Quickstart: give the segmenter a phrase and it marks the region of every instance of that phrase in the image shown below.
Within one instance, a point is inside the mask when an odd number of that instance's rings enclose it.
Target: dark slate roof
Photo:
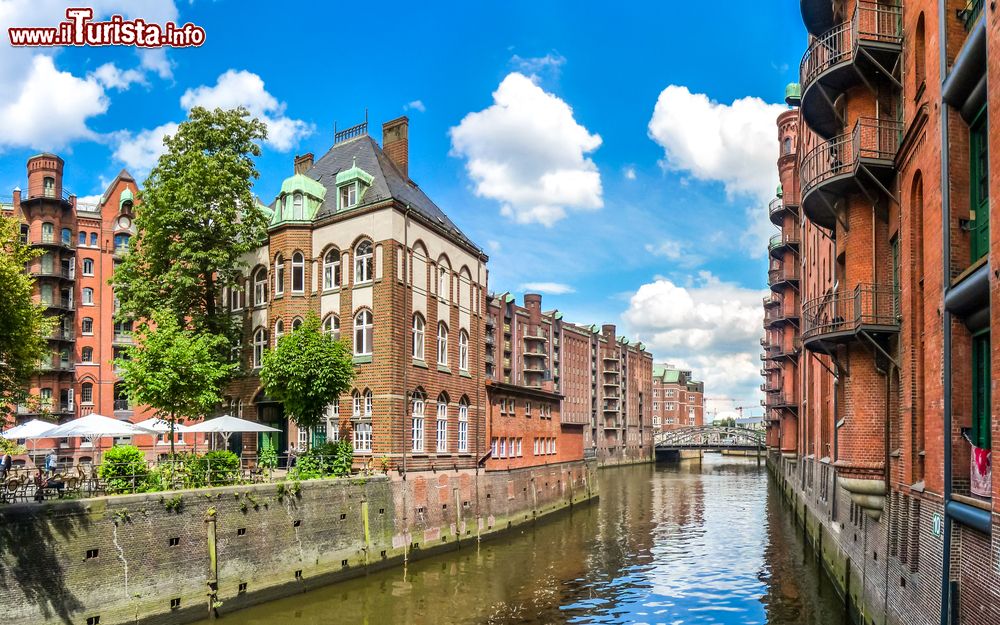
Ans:
[[[336,173],[352,168],[354,164],[373,176],[372,184],[365,194],[359,207],[391,199],[409,206],[435,225],[448,231],[459,240],[481,252],[481,248],[471,241],[423,191],[405,177],[371,137],[364,135],[334,145],[304,174],[323,184],[327,189],[326,199],[315,216],[317,220],[336,214]]]

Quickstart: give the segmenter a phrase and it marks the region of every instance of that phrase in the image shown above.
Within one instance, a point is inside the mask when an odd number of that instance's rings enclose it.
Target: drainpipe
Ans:
[[[409,216],[412,208],[407,204],[404,214],[404,246],[403,253],[404,291],[403,311],[404,315],[403,343],[402,348],[403,360],[403,406],[401,424],[401,431],[402,461],[400,471],[403,481],[406,481],[406,448],[405,425],[407,417],[407,409],[409,405],[409,393],[407,383],[407,375],[409,367],[406,363],[406,345],[407,327],[413,322],[409,319],[408,310],[408,304],[412,298],[412,281],[410,275],[410,253],[408,239]],[[407,498],[407,488],[404,482],[401,495],[403,511],[404,531],[404,551],[403,555],[404,565],[408,560],[410,544],[406,537],[409,533]]]
[[[943,430],[944,434],[943,465],[943,496],[944,500],[943,529],[943,541],[941,585],[940,625],[950,625],[950,601],[951,519],[947,513],[947,507],[952,495],[952,430],[951,313],[942,305],[943,343],[943,368],[942,372],[943,388]],[[943,284],[942,294],[946,294],[950,286],[950,204],[948,130],[948,104],[941,103],[941,127],[940,132],[941,160]],[[947,24],[948,12],[945,0],[938,0],[939,16],[939,44],[940,80],[942,85],[948,73],[947,42]]]

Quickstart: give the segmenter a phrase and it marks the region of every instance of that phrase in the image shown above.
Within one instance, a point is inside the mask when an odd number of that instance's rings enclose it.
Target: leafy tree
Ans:
[[[171,455],[174,451],[174,432],[178,418],[196,418],[206,414],[222,401],[221,390],[238,365],[228,360],[223,349],[229,342],[222,335],[198,334],[179,323],[171,312],[157,311],[152,314],[152,322],[139,325],[136,345],[128,349],[124,357],[118,360],[127,393],[134,402],[150,406],[170,422]]]
[[[256,247],[265,233],[266,219],[255,207],[252,185],[258,174],[253,158],[261,154],[259,143],[266,137],[266,126],[243,109],[211,111],[195,106],[173,136],[164,138],[166,149],[146,181],[138,199],[141,204],[136,221],[138,235],[112,281],[120,301],[122,318],[148,318],[155,310],[166,310],[196,334],[211,334],[226,337],[228,342],[217,346],[228,358],[238,339],[238,326],[223,304],[223,289],[236,287],[241,271],[241,257]]]
[[[31,248],[20,240],[20,228],[18,220],[0,215],[0,372],[0,429],[4,426],[18,403],[23,403],[27,397],[26,389],[32,373],[37,369],[38,362],[48,354],[46,336],[51,328],[52,320],[44,315],[45,306],[32,301],[33,280],[24,268],[30,261],[41,254],[41,250]]]
[[[313,428],[320,424],[326,407],[349,389],[354,376],[352,358],[345,344],[322,332],[319,317],[312,312],[299,327],[279,340],[276,348],[265,353],[260,374],[266,393],[271,397],[284,403],[285,411],[299,428]]]

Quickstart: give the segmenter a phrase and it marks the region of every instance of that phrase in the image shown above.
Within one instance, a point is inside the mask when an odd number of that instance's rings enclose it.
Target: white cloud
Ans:
[[[56,68],[51,57],[38,55],[33,58],[27,79],[19,90],[12,90],[0,105],[0,146],[19,147],[31,147],[36,149],[57,150],[75,140],[96,138],[95,134],[87,125],[88,118],[105,113],[110,103],[96,78],[80,78]]]
[[[670,85],[660,93],[648,126],[649,136],[664,148],[665,157],[661,164],[667,169],[682,172],[699,180],[722,183],[731,199],[742,198],[754,203],[746,208],[747,230],[741,241],[742,247],[755,256],[763,255],[768,235],[773,231],[768,225],[764,205],[772,197],[778,181],[776,162],[777,154],[776,117],[787,108],[778,104],[769,104],[759,98],[746,97],[727,104],[715,102],[704,94],[691,93],[686,87]]]
[[[641,286],[632,296],[622,317],[629,331],[648,345],[660,360],[666,360],[693,371],[694,376],[706,382],[706,396],[725,396],[752,401],[758,396],[759,376],[759,339],[762,334],[763,309],[761,303],[764,291],[743,288],[735,284],[724,282],[708,272],[700,272],[690,285],[682,286],[662,277]]]
[[[488,249],[492,252],[499,252],[502,247],[501,242],[494,240],[488,240],[487,245]]]
[[[230,109],[242,106],[268,126],[268,136],[267,143],[280,152],[292,149],[299,140],[309,135],[314,131],[314,127],[304,121],[285,117],[285,103],[279,101],[265,89],[263,80],[256,74],[244,70],[238,71],[231,69],[220,75],[214,86],[203,85],[186,91],[181,98],[181,106],[187,110],[199,106],[210,109],[219,108]]]
[[[124,131],[117,134],[116,138],[117,146],[113,155],[134,175],[141,177],[150,171],[156,164],[158,159],[164,152],[163,138],[167,135],[173,135],[178,130],[178,123],[169,122],[155,128],[141,131],[135,134]]]
[[[661,257],[676,263],[680,266],[686,268],[694,267],[704,262],[704,258],[691,250],[692,246],[690,243],[667,238],[655,243],[649,243],[644,246],[646,251],[655,256]]]
[[[565,57],[555,52],[552,52],[540,57],[522,57],[516,54],[511,58],[510,62],[512,66],[522,73],[530,76],[540,74],[544,72],[549,72],[557,76],[562,66],[566,61]]]
[[[0,105],[0,147],[30,147],[36,149],[58,150],[76,140],[92,140],[100,138],[87,126],[90,119],[106,112],[109,105],[106,89],[123,89],[134,83],[143,81],[144,70],[122,70],[115,66],[103,66],[93,73],[82,77],[58,68],[53,60],[60,49],[20,48],[5,45],[0,47],[0,81],[5,89],[3,101]],[[52,26],[65,19],[66,2],[62,0],[3,0],[0,4],[0,24],[7,26]],[[105,18],[113,14],[143,18],[150,22],[176,21],[178,13],[173,0],[94,0],[86,5],[94,9],[95,18]],[[159,51],[158,55],[166,62],[165,51]]]
[[[404,106],[404,110],[415,110],[422,113],[426,112],[426,108],[423,102],[419,99],[410,102]]]
[[[528,282],[520,285],[520,290],[524,292],[530,292],[555,295],[574,293],[575,289],[570,285],[553,282]]]
[[[484,110],[467,114],[457,126],[451,128],[452,154],[466,159],[466,170],[474,182],[476,195],[500,201],[502,214],[520,223],[539,223],[550,226],[565,217],[568,209],[595,210],[603,206],[600,172],[588,155],[599,147],[602,141],[599,135],[592,134],[575,120],[570,106],[563,100],[545,91],[523,74],[515,72],[508,75],[493,94],[494,104]]]
[[[173,64],[168,58],[166,49],[159,48],[157,49],[139,50],[140,62],[142,68],[156,73],[162,79],[171,79],[173,76]]]
[[[635,168],[630,166],[624,168],[623,173],[624,177],[628,180],[635,180],[637,176]]]
[[[122,70],[113,63],[108,62],[99,67],[93,73],[93,77],[104,87],[110,89],[125,90],[135,83],[146,84],[145,74],[141,71],[137,69]]]

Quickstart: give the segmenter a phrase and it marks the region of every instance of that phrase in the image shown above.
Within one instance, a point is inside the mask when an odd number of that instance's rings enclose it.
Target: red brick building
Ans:
[[[802,514],[834,575],[866,623],[1000,623],[999,576],[995,563],[996,500],[1000,486],[991,469],[992,440],[997,434],[998,394],[991,392],[999,351],[992,349],[991,332],[1000,322],[990,303],[1000,297],[995,269],[1000,261],[1000,211],[994,208],[1000,189],[999,134],[986,129],[1000,122],[1000,16],[993,5],[977,0],[881,2],[801,0],[802,16],[811,37],[800,67],[801,86],[789,91],[791,109],[778,118],[778,165],[783,194],[768,210],[782,237],[772,243],[770,280],[773,293],[765,302],[765,384],[771,466]],[[790,263],[798,267],[798,287],[785,288],[776,278],[787,279]],[[798,253],[787,238],[798,232]]]
[[[127,252],[130,238],[136,232],[133,225],[137,187],[135,180],[124,170],[110,183],[96,205],[81,204],[64,186],[64,161],[54,154],[42,153],[27,160],[27,191],[15,188],[10,202],[0,204],[3,214],[21,221],[21,238],[45,252],[29,264],[28,271],[35,279],[35,299],[47,305],[47,315],[55,317],[54,328],[48,338],[51,354],[31,380],[28,391],[42,401],[16,407],[17,421],[22,422],[42,415],[63,422],[79,416],[95,413],[138,422],[152,414],[132,406],[118,383],[113,361],[122,347],[131,344],[131,324],[114,322],[115,298],[109,281],[116,265]],[[65,440],[38,440],[34,446],[41,454],[54,447],[64,458],[89,458],[93,452],[86,441]],[[157,442],[150,439],[134,441],[151,447]]]
[[[691,371],[680,369],[669,364],[653,366],[652,404],[653,416],[653,426],[656,431],[664,431],[687,427],[701,427],[704,423],[704,383],[693,379]]]
[[[246,372],[228,389],[228,410],[281,429],[277,436],[246,436],[234,442],[243,452],[273,446],[282,454],[292,445],[302,450],[310,443],[350,436],[358,464],[389,465],[404,471],[476,467],[486,451],[486,402],[484,352],[487,258],[408,176],[408,119],[403,117],[384,124],[382,147],[367,134],[367,122],[336,134],[334,145],[317,161],[309,154],[295,158],[293,175],[286,179],[272,202],[258,207],[270,218],[267,243],[245,259],[244,289],[227,294],[232,313],[241,317],[244,330],[242,357]],[[328,408],[325,427],[313,432],[300,430],[284,416],[282,406],[265,395],[257,375],[264,352],[312,312],[320,316],[325,331],[345,341],[354,355],[357,375],[354,389]]]

